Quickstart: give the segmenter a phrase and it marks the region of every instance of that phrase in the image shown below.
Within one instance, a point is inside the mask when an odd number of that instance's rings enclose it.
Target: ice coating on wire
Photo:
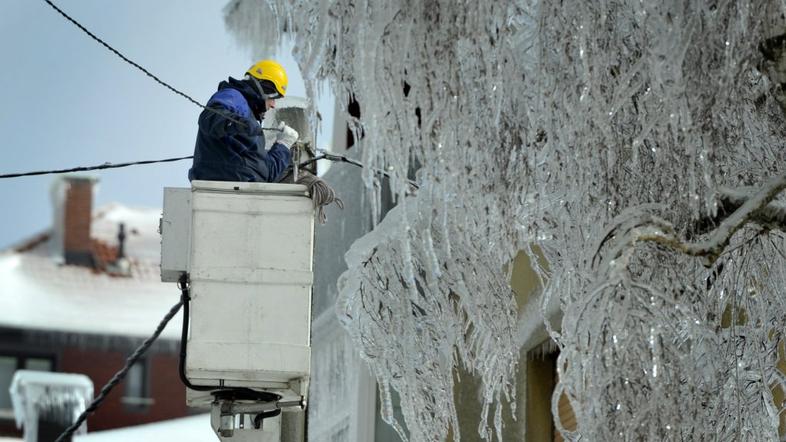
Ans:
[[[784,174],[783,51],[768,55],[761,45],[785,31],[782,2],[649,2],[613,0],[599,2],[311,1],[248,0],[229,3],[244,12],[232,15],[248,33],[274,44],[284,26],[294,36],[297,59],[308,82],[328,80],[339,103],[359,102],[361,115],[349,120],[365,165],[388,171],[399,206],[346,256],[350,268],[342,279],[338,313],[379,381],[384,418],[412,440],[458,439],[452,374],[458,365],[482,379],[481,401],[496,405],[512,394],[513,372],[519,353],[514,340],[516,307],[505,270],[516,253],[536,244],[550,266],[542,269],[544,311],[557,298],[563,312],[562,323],[546,324],[561,350],[553,406],[564,396],[576,412],[577,429],[555,424],[565,438],[588,440],[741,440],[777,440],[785,388],[783,334],[786,329],[786,264],[782,229],[763,227],[747,217],[714,259],[685,255],[686,245],[707,240],[723,220],[724,189],[759,188],[772,176]],[[499,415],[487,420],[488,407],[478,433],[486,440],[502,432]],[[364,175],[379,219],[381,184],[369,168]],[[405,422],[395,422],[388,406],[390,388],[399,392]],[[415,170],[420,189],[414,193],[404,179]],[[280,26],[260,19],[274,10]]]

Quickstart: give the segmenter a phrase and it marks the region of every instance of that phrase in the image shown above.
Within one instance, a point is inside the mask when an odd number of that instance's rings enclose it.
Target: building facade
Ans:
[[[52,190],[54,221],[51,229],[0,252],[0,434],[19,435],[21,430],[15,428],[8,388],[15,371],[21,369],[85,374],[92,380],[96,396],[101,388],[125,363],[126,358],[151,334],[168,310],[179,301],[180,292],[174,284],[162,284],[159,279],[159,246],[158,223],[161,209],[140,209],[114,204],[94,211],[92,207],[94,178],[67,176],[55,181]],[[168,325],[159,339],[136,365],[130,369],[125,380],[112,391],[97,412],[88,419],[88,431],[116,428],[185,416],[190,413],[185,404],[185,390],[180,382],[177,370],[181,324],[179,314]]]

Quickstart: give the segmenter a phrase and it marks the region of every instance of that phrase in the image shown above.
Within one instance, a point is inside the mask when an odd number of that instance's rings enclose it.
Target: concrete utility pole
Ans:
[[[300,136],[299,142],[303,146],[311,146],[312,149],[316,148],[313,129],[309,124],[304,107],[287,107],[281,106],[275,113],[275,118],[279,121],[283,121],[296,130]],[[303,411],[286,411],[281,414],[281,442],[305,442],[306,426],[306,416],[307,410]],[[311,158],[315,153],[313,150],[309,152],[301,148],[298,155],[293,158],[293,163],[297,161],[302,162]],[[316,162],[312,167],[305,169],[315,175],[317,173]],[[297,180],[293,175],[292,180]],[[295,174],[299,173],[296,168]]]
[[[306,411],[288,411],[281,414],[281,442],[305,442],[306,416]]]

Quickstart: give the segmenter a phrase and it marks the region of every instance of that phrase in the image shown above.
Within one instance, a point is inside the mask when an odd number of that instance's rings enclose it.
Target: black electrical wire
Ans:
[[[115,164],[107,162],[97,166],[86,166],[63,169],[48,170],[28,172],[4,174],[0,174],[0,179],[15,178],[20,177],[53,174],[60,174],[74,172],[79,172],[97,170],[128,167],[128,166],[152,164],[179,161],[193,158],[193,156],[186,156],[156,160],[147,160]]]
[[[199,107],[222,117],[243,127],[247,127],[247,123],[236,119],[225,113],[213,108],[207,107],[183,92],[173,87],[160,79],[142,66],[131,60],[90,31],[80,23],[67,14],[50,0],[42,0],[67,20],[76,26],[90,37],[127,63],[141,71],[158,83],[174,93],[183,97]],[[153,161],[147,161],[121,164],[115,165],[107,164],[100,166],[59,170],[0,175],[0,179],[24,176],[50,174],[123,167],[132,165],[174,161],[193,158],[193,156]],[[361,163],[343,156],[326,153],[298,165],[300,167],[311,164],[320,159],[344,162],[363,168]],[[281,131],[281,129],[260,127],[259,129],[265,131]],[[374,169],[374,171],[390,178],[390,174],[382,170]],[[416,190],[420,187],[413,181],[407,180]]]
[[[144,341],[126,360],[125,364],[110,380],[101,390],[99,394],[80,415],[75,422],[63,431],[54,442],[64,442],[70,439],[74,432],[82,425],[89,415],[96,411],[114,387],[123,381],[129,370],[150,347],[160,335],[168,323],[183,306],[183,325],[181,337],[181,345],[179,371],[180,376],[185,386],[194,390],[207,391],[220,390],[216,395],[236,399],[260,400],[266,402],[278,401],[282,396],[272,393],[257,391],[242,387],[234,388],[203,386],[195,386],[190,383],[184,373],[188,324],[188,305],[190,300],[188,280],[187,274],[183,274],[177,284],[181,290],[181,300],[171,308],[158,325],[153,334]],[[261,418],[270,416],[265,415]]]
[[[182,320],[181,338],[180,345],[179,363],[178,370],[181,381],[187,388],[198,391],[209,391],[215,388],[208,386],[197,386],[192,384],[185,374],[186,345],[188,333],[189,315],[190,289],[187,274],[183,273],[179,279],[178,286],[181,291],[181,302],[184,307],[184,312]]]
[[[326,159],[335,162],[342,162],[354,165],[361,168],[367,168],[363,164],[358,161],[342,155],[332,154],[322,149],[316,149],[322,154],[298,164],[298,167],[304,167],[322,159]],[[391,175],[386,171],[374,168],[369,168],[377,173],[381,174],[387,178],[391,178]],[[412,180],[407,179],[408,183],[415,189],[419,189],[419,185]]]
[[[114,387],[122,381],[131,367],[149,348],[158,337],[175,314],[179,311],[183,304],[182,300],[172,307],[155,329],[154,333],[139,346],[132,355],[128,357],[123,368],[115,374],[105,386],[101,389],[100,393],[80,415],[75,422],[64,431],[54,442],[63,442],[70,439],[74,432],[79,428],[89,415],[96,411],[99,406]]]
[[[148,160],[114,164],[107,162],[103,164],[95,166],[84,166],[65,169],[58,169],[16,173],[0,174],[0,179],[16,178],[20,177],[78,172],[128,167],[128,166],[152,164],[179,161],[193,158],[193,156],[185,156],[158,160]],[[362,163],[347,157],[340,155],[331,154],[323,151],[324,153],[308,160],[299,163],[297,167],[302,168],[320,160],[325,160],[348,163],[361,168],[365,167]],[[377,169],[372,169],[376,172],[390,178],[390,176],[387,172]],[[408,180],[409,184],[416,189],[420,188],[414,181]]]
[[[247,127],[247,123],[243,121],[234,118],[213,108],[207,107],[183,92],[163,81],[146,69],[128,58],[117,50],[91,32],[76,20],[71,17],[49,0],[42,0],[46,3],[62,16],[80,29],[94,40],[116,55],[124,61],[138,69],[158,83],[174,93],[183,97],[194,104],[203,109],[211,112],[239,125],[243,127]],[[281,129],[275,128],[260,128],[261,130],[274,131],[281,131]]]

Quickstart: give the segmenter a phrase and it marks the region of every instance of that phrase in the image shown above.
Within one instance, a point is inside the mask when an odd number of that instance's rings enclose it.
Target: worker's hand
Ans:
[[[281,130],[277,136],[276,141],[281,144],[288,148],[290,148],[297,140],[299,136],[298,132],[292,128],[288,126],[283,122],[280,122],[279,129]]]

